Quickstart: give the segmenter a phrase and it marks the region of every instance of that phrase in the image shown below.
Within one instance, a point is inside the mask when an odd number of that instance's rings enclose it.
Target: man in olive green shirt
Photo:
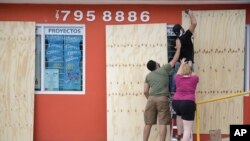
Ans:
[[[144,85],[144,94],[147,99],[147,102],[144,114],[144,118],[145,124],[143,135],[143,141],[148,141],[152,125],[157,123],[157,115],[158,117],[158,122],[160,126],[160,141],[165,141],[166,137],[167,129],[167,125],[170,124],[171,118],[170,110],[169,105],[169,101],[167,97],[169,96],[169,79],[168,79],[171,69],[175,64],[179,58],[181,45],[179,38],[176,41],[176,52],[173,59],[167,64],[160,67],[159,63],[156,62],[152,60],[148,61],[147,66],[147,68],[151,71],[146,77]]]

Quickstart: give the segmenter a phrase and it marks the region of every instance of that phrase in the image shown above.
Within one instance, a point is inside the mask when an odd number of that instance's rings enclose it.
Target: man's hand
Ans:
[[[149,93],[150,85],[148,83],[144,83],[144,94],[147,99],[148,99],[149,95]]]
[[[190,9],[186,9],[185,12],[187,14],[189,14]]]
[[[182,58],[181,60],[181,64],[185,64],[186,62],[186,58]]]
[[[193,11],[189,9],[188,10],[185,10],[185,13],[187,13],[190,19],[191,23],[190,27],[189,27],[190,32],[192,32],[193,33],[196,27],[197,23],[195,16],[194,16]],[[186,12],[187,11],[187,12]]]

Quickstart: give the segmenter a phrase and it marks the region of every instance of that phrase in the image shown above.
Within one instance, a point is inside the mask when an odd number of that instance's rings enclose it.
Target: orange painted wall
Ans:
[[[249,112],[250,102],[250,96],[245,96],[244,99],[244,112],[245,114],[243,120],[244,123],[250,125],[250,116]]]
[[[18,5],[4,4],[0,4],[0,21],[34,21],[38,23],[63,23],[86,24],[86,95],[35,95],[35,114],[34,141],[106,141],[107,136],[106,123],[106,83],[105,50],[105,25],[116,24],[139,24],[143,23],[140,21],[132,23],[127,21],[118,23],[114,19],[110,22],[104,22],[102,19],[102,12],[108,10],[113,12],[120,10],[124,12],[135,11],[139,13],[143,11],[150,11],[150,21],[146,23],[167,23],[172,24],[181,22],[181,11],[188,8],[196,10],[207,10],[230,9],[246,9],[247,13],[247,18],[246,22],[250,25],[250,4],[246,5],[121,5],[42,5],[32,5],[24,4]],[[78,22],[74,21],[71,15],[66,22],[55,20],[55,10],[80,10],[84,11],[93,10],[96,12],[96,20],[93,22],[89,22],[85,20]]]

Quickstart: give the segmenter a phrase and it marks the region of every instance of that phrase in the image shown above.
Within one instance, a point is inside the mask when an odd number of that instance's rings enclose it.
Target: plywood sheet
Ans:
[[[245,10],[215,10],[211,11],[194,11],[194,14],[197,20],[197,27],[194,34],[195,64],[195,72],[199,75],[200,79],[196,93],[197,97],[197,101],[202,100],[219,97],[238,92],[243,91],[244,83],[244,61],[245,17],[246,17]],[[229,134],[229,124],[243,124],[243,101],[242,97],[238,97],[231,99],[225,100],[202,105],[200,116],[201,124],[200,128],[202,133],[209,133],[209,130],[221,129],[223,134]],[[190,21],[187,15],[182,12],[182,19],[184,28],[187,29],[189,25]]]
[[[33,134],[34,112],[34,76],[35,66],[34,64],[35,60],[34,56],[35,52],[35,22],[0,22],[0,120],[0,141],[33,141]]]
[[[167,33],[166,24],[143,24],[139,25],[114,25],[106,26],[106,51],[107,97],[107,131],[108,141],[137,141],[142,140],[144,124],[144,110],[146,103],[146,99],[143,93],[143,89],[145,77],[148,72],[146,64],[149,59],[155,60],[163,64],[167,64]],[[150,140],[151,141],[159,140],[158,130],[158,126],[153,126],[151,131]]]

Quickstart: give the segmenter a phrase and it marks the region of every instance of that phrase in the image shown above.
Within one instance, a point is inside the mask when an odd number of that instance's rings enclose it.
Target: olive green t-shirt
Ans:
[[[149,95],[151,96],[158,95],[164,95],[168,96],[169,94],[169,75],[171,71],[171,67],[170,64],[166,64],[159,68],[153,71],[152,71],[146,76],[145,83],[148,83],[150,87],[149,91]]]

